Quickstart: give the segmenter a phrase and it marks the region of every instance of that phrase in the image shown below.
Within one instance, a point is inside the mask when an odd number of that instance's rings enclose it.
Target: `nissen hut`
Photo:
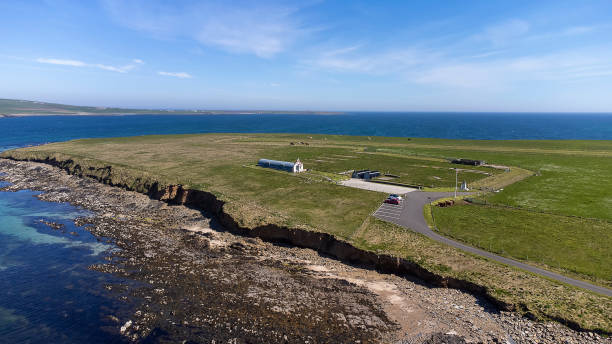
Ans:
[[[258,166],[266,168],[271,168],[284,171],[296,173],[303,172],[304,168],[302,163],[298,158],[296,162],[276,161],[278,160],[260,159],[258,162]]]

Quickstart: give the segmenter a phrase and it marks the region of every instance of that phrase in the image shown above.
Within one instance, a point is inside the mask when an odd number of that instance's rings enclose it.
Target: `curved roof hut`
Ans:
[[[266,159],[260,159],[258,162],[258,166],[291,172],[295,173],[304,171],[303,165],[299,159],[295,162],[291,162],[281,161]]]

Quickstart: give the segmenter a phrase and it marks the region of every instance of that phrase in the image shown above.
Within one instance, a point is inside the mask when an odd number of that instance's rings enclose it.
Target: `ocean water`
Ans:
[[[120,336],[104,329],[113,325],[108,316],[127,308],[104,290],[104,284],[113,280],[110,276],[86,269],[91,264],[100,263],[104,251],[112,249],[111,245],[98,242],[86,229],[75,226],[71,219],[88,213],[69,204],[44,202],[34,197],[37,193],[30,191],[0,192],[0,298],[0,343],[122,343]],[[62,231],[52,229],[40,220],[60,223],[65,226]]]
[[[210,115],[191,116],[163,115],[128,116],[60,116],[46,117],[0,118],[0,150],[12,147],[78,138],[145,135],[150,134],[168,134],[222,132],[261,133],[265,132],[284,133],[337,134],[381,136],[451,138],[458,139],[583,139],[612,140],[612,114],[570,114],[432,113],[348,113],[340,115]]]
[[[116,335],[107,331],[109,324],[108,315],[123,312],[129,307],[105,292],[104,284],[113,280],[112,276],[88,270],[87,265],[103,262],[104,252],[112,247],[98,242],[85,229],[74,226],[72,220],[85,212],[68,204],[49,203],[38,200],[33,191],[23,191],[15,193],[0,192],[0,314],[0,343],[111,343],[121,341]],[[366,135],[471,139],[585,139],[612,140],[612,114],[522,114],[440,113],[350,113],[341,115],[228,115],[182,116],[149,115],[145,116],[96,116],[88,117],[72,116],[0,118],[0,150],[79,138],[215,132],[235,132],[254,133],[261,132]],[[40,222],[41,219],[65,224],[65,232],[54,230]],[[77,237],[68,233],[77,232]]]

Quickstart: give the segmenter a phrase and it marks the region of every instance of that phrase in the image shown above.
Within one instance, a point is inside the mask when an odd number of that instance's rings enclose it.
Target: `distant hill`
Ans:
[[[319,114],[323,115],[328,114],[341,114],[338,112],[296,111],[236,110],[201,110],[199,109],[191,110],[171,109],[173,110],[157,109],[140,109],[124,108],[102,107],[79,106],[60,104],[26,100],[4,99],[0,99],[0,117],[12,117],[42,115],[127,115],[150,114]]]

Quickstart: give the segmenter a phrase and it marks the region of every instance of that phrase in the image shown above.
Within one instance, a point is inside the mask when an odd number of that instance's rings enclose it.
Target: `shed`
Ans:
[[[363,170],[354,170],[352,174],[352,178],[366,179],[366,180],[377,177],[381,175],[379,171]]]
[[[487,163],[483,160],[479,160],[465,159],[459,158],[461,159],[454,159],[450,162],[454,164],[459,164],[476,166],[480,166],[485,164]]]
[[[295,173],[303,172],[304,168],[302,163],[299,158],[294,162],[290,162],[274,160],[266,159],[260,159],[258,162],[258,166],[266,168],[270,168]]]

